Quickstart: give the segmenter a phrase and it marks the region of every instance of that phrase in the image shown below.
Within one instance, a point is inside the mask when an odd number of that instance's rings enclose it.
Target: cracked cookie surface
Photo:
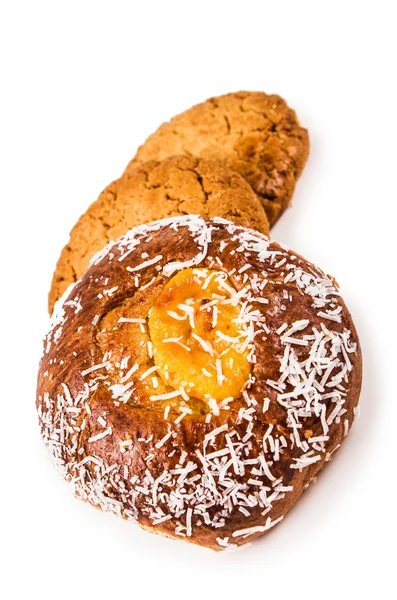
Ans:
[[[138,163],[149,160],[161,160],[169,156],[183,154],[218,161],[241,174],[250,184],[259,198],[267,214],[270,225],[274,224],[289,204],[298,178],[302,172],[309,153],[308,131],[300,126],[295,113],[280,96],[261,92],[248,92],[244,91],[211,98],[174,117],[168,122],[162,124],[146,141],[138,150],[135,156],[126,169],[126,174]]]
[[[71,231],[69,241],[62,251],[55,270],[49,294],[48,308],[51,315],[55,303],[70,284],[74,283],[86,270],[93,255],[100,250],[109,242],[126,233],[130,228],[162,218],[187,214],[198,214],[209,218],[217,216],[232,220],[238,225],[250,227],[268,235],[269,226],[266,214],[255,194],[247,183],[239,174],[210,161],[184,156],[176,156],[160,161],[151,161],[129,168],[128,173],[108,186],[81,217]]]

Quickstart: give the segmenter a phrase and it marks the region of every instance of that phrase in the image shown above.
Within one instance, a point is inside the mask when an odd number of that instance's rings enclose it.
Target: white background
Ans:
[[[9,2],[0,3],[0,92],[1,345],[1,514],[0,537],[4,552],[0,592],[3,598],[253,598],[363,598],[376,593],[377,598],[390,598],[396,593],[394,584],[396,520],[396,461],[394,456],[396,429],[395,359],[396,335],[395,274],[397,119],[395,21],[392,1],[304,2],[166,2]],[[55,262],[75,220],[111,180],[119,176],[140,143],[163,121],[207,97],[241,89],[280,93],[297,112],[311,136],[311,156],[295,193],[293,206],[272,231],[272,237],[289,245],[336,277],[355,320],[362,342],[364,369],[361,415],[341,451],[280,525],[249,548],[233,553],[219,553],[149,534],[113,516],[103,514],[74,499],[53,468],[39,436],[34,406],[35,382],[42,337],[47,327],[46,296]]]

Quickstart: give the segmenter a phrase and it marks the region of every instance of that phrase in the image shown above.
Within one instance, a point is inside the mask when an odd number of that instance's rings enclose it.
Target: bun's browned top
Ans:
[[[204,217],[223,217],[243,226],[251,227],[267,235],[270,231],[265,211],[252,189],[241,176],[217,163],[186,156],[175,156],[162,161],[154,160],[130,169],[125,176],[110,184],[80,218],[71,231],[69,241],[62,251],[54,273],[49,296],[49,311],[51,315],[55,303],[71,283],[75,282],[86,270],[92,256],[111,240],[115,240],[133,227],[165,217],[189,214],[199,214]]]
[[[298,178],[302,172],[309,153],[309,140],[307,130],[300,126],[295,113],[279,95],[242,91],[211,98],[181,113],[162,125],[144,142],[127,168],[126,173],[138,163],[153,159],[160,160],[168,156],[184,154],[217,161],[237,171],[248,181],[260,199],[267,214],[270,225],[274,224],[289,204]]]
[[[361,353],[354,325],[334,281],[302,257],[254,231],[217,218],[208,220],[194,216],[172,218],[135,228],[96,256],[91,266],[65,298],[46,339],[38,379],[37,404],[42,435],[64,477],[71,483],[77,496],[105,510],[110,510],[153,531],[219,549],[247,542],[279,522],[343,440],[353,421],[361,385]]]

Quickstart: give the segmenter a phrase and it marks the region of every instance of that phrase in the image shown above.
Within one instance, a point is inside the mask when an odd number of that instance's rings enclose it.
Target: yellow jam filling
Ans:
[[[189,268],[178,272],[165,286],[150,312],[148,321],[150,336],[153,346],[153,357],[159,373],[165,384],[177,389],[182,389],[183,395],[200,399],[208,402],[211,398],[217,401],[239,396],[250,374],[250,366],[246,344],[247,335],[243,323],[239,323],[240,307],[235,299],[236,292],[223,272],[206,269],[195,269]]]

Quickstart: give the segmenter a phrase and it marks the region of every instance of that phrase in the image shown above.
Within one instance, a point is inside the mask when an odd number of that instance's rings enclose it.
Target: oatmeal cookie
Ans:
[[[247,183],[239,174],[216,163],[192,157],[181,156],[166,159],[162,161],[150,161],[130,169],[127,174],[109,185],[81,217],[71,231],[69,241],[63,249],[56,267],[49,295],[49,312],[52,313],[54,305],[69,285],[77,280],[86,269],[92,256],[110,241],[124,234],[132,227],[161,218],[192,213],[207,217],[219,216],[231,220],[239,225],[251,227],[267,235],[269,226],[266,214],[255,194]]]
[[[280,96],[261,92],[252,92],[242,91],[212,98],[194,106],[163,124],[152,134],[138,150],[136,155],[127,168],[127,174],[137,163],[149,160],[162,160],[168,156],[184,154],[217,161],[241,174],[249,183],[259,198],[267,214],[270,225],[274,224],[289,204],[298,178],[302,172],[309,153],[309,140],[307,130],[300,126],[295,113]]]

